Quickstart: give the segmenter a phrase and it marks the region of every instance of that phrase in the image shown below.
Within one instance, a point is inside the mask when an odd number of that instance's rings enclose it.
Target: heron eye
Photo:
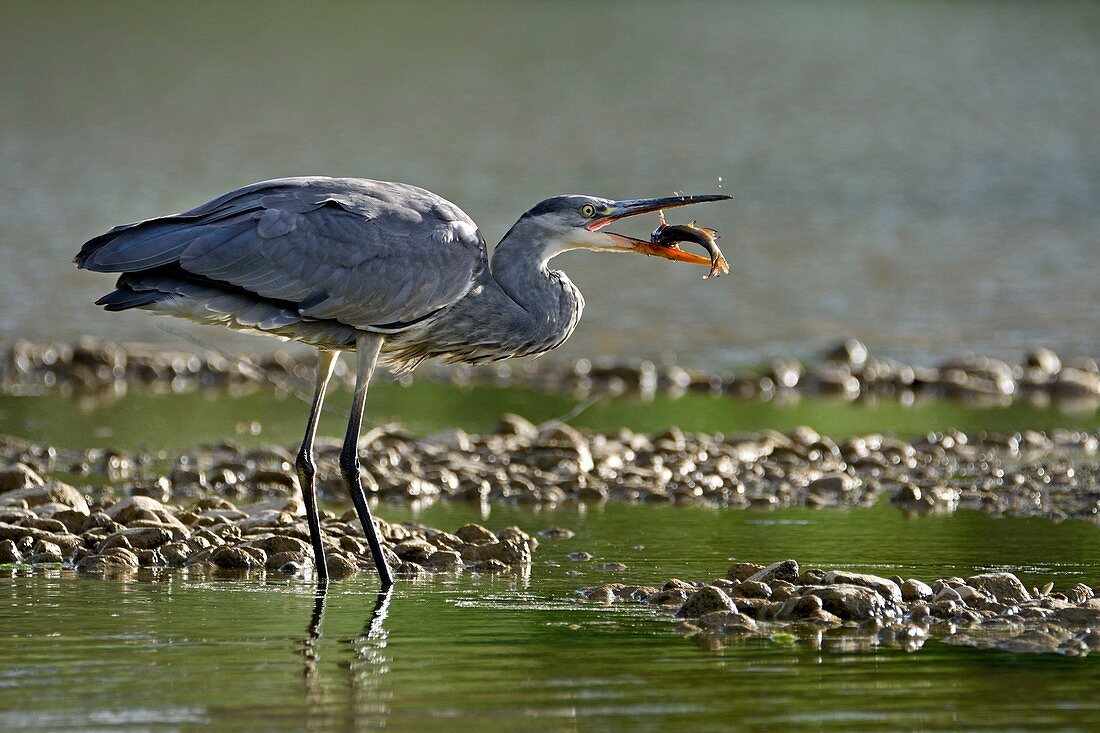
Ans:
[[[580,209],[581,215],[587,218],[592,218],[595,214],[595,207],[590,204],[584,204]]]

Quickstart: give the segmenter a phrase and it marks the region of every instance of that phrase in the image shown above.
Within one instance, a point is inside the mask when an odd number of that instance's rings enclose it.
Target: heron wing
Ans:
[[[135,273],[168,270],[204,283],[294,306],[303,318],[339,321],[359,329],[399,329],[440,311],[466,295],[486,260],[485,245],[473,221],[455,205],[421,188],[404,184],[360,179],[298,178],[261,182],[229,193],[192,210],[179,214],[118,227],[86,243],[75,260],[80,267],[97,271]]]

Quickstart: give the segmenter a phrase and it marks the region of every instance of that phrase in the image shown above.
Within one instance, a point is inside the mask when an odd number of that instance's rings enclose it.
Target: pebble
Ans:
[[[721,590],[712,586],[706,586],[692,593],[683,603],[676,612],[676,617],[687,618],[693,618],[717,611],[738,612],[737,607],[732,599]]]
[[[1052,399],[1100,403],[1100,374],[1093,356],[1059,355],[1047,348],[1032,349],[1018,364],[979,355],[948,359],[933,367],[909,364],[873,355],[864,343],[851,338],[825,350],[816,362],[804,364],[794,359],[780,359],[761,371],[707,372],[640,359],[617,361],[534,362],[518,369],[508,364],[477,367],[424,365],[415,378],[460,384],[483,383],[498,385],[528,384],[541,389],[569,392],[576,395],[633,393],[649,397],[661,390],[673,397],[692,391],[748,398],[771,397],[779,393],[829,394],[848,399],[903,398],[916,395],[999,403],[1016,399]],[[316,362],[312,355],[281,350],[267,353],[227,355],[211,351],[175,351],[162,345],[120,344],[83,337],[74,343],[37,344],[22,340],[12,341],[0,355],[0,389],[10,392],[29,388],[111,393],[130,384],[170,386],[172,390],[241,390],[274,384],[285,389],[309,388]],[[503,416],[498,432],[526,440],[536,440],[541,430],[520,416]],[[436,441],[462,447],[461,435],[439,434]],[[351,388],[355,370],[338,371],[334,378]],[[261,426],[242,423],[241,431],[254,432]],[[292,472],[272,477],[294,481]],[[582,443],[574,456],[583,461]]]
[[[549,539],[559,540],[572,539],[576,534],[570,529],[559,527],[554,527],[539,531],[539,536]]]
[[[578,431],[552,424],[530,433],[515,427],[506,434],[467,435],[449,448],[392,426],[372,428],[364,438],[361,458],[381,497],[426,503],[442,497],[544,505],[586,501],[593,491],[608,501],[710,505],[734,508],[831,507],[868,506],[887,496],[901,512],[920,514],[972,509],[992,514],[1080,519],[1100,524],[1095,497],[1100,488],[1100,432],[1064,431],[969,435],[956,431],[928,434],[906,442],[878,435],[855,436],[839,444],[804,428],[786,435],[771,431],[731,436],[671,432],[650,436],[622,430],[606,434]],[[293,484],[256,479],[289,468],[290,446],[243,450],[224,443],[167,456],[49,448],[0,436],[0,470],[24,466],[44,483],[0,494],[0,522],[19,524],[22,510],[32,509],[37,520],[57,519],[72,531],[91,511],[82,493],[50,474],[82,473],[86,483],[96,482],[128,496],[95,522],[130,524],[138,520],[178,529],[183,518],[156,497],[130,494],[141,486],[109,469],[115,464],[187,466],[185,471],[166,470],[160,481],[174,504],[192,503],[203,527],[230,521],[242,530],[293,525],[302,510]],[[345,495],[337,464],[337,445],[318,445],[318,479],[323,500]],[[462,542],[492,541],[496,536],[482,525],[468,524],[455,532]],[[552,528],[545,538],[570,537],[570,529]],[[213,477],[229,472],[232,465],[233,482]],[[587,443],[587,451],[577,451],[577,440]],[[219,497],[232,496],[240,506]]]
[[[928,583],[915,579],[901,581],[843,570],[806,569],[793,581],[776,580],[774,586],[749,578],[782,569],[785,575],[799,566],[793,559],[764,566],[739,561],[728,569],[723,588],[670,578],[661,589],[638,594],[640,588],[608,583],[579,589],[581,597],[602,603],[639,602],[657,607],[687,621],[679,628],[706,650],[721,649],[731,635],[752,635],[773,639],[783,637],[812,644],[815,648],[849,652],[884,646],[917,652],[929,638],[949,643],[1021,653],[1053,653],[1077,657],[1100,651],[1100,599],[1092,587],[1081,583],[1065,590],[1040,596],[1029,593],[1014,574],[1007,572],[982,573],[965,578],[944,578]],[[776,601],[780,587],[787,597]],[[752,568],[759,568],[742,580]]]
[[[169,505],[142,494],[117,499],[109,489],[80,499],[87,502],[84,514],[70,508],[56,514],[70,520],[70,524],[37,516],[37,507],[6,508],[0,516],[13,522],[0,521],[0,563],[65,563],[80,572],[101,574],[186,567],[192,573],[214,571],[275,571],[294,575],[312,573],[314,564],[306,526],[298,502],[281,499],[234,506],[220,497],[206,497],[188,506]],[[496,534],[481,525],[467,525],[452,533],[413,523],[396,524],[375,518],[388,562],[405,575],[463,572],[505,572],[529,566],[538,541],[518,527],[505,527]],[[352,513],[349,523],[327,512],[321,522],[329,548],[326,557],[331,578],[347,577],[374,567],[365,538]],[[460,534],[476,541],[466,542]]]

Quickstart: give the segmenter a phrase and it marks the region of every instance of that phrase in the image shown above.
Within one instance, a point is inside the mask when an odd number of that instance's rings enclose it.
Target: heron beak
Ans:
[[[646,213],[695,204],[726,200],[733,198],[726,195],[688,195],[660,198],[625,200],[616,202],[586,226],[589,231],[595,232],[617,220]],[[612,240],[614,249],[659,257],[666,259],[694,264],[711,266],[711,259],[673,247],[658,245],[651,242],[607,231],[606,235]]]

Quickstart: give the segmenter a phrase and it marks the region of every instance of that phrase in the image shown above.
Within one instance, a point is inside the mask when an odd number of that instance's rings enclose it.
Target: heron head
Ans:
[[[662,198],[636,199],[616,201],[583,195],[561,195],[544,200],[528,211],[516,225],[538,235],[537,239],[543,243],[542,259],[547,260],[563,252],[579,249],[603,252],[631,252],[661,257],[667,259],[710,266],[710,259],[695,254],[608,231],[604,228],[617,220],[650,212],[695,204],[730,199],[725,195],[684,195]]]

